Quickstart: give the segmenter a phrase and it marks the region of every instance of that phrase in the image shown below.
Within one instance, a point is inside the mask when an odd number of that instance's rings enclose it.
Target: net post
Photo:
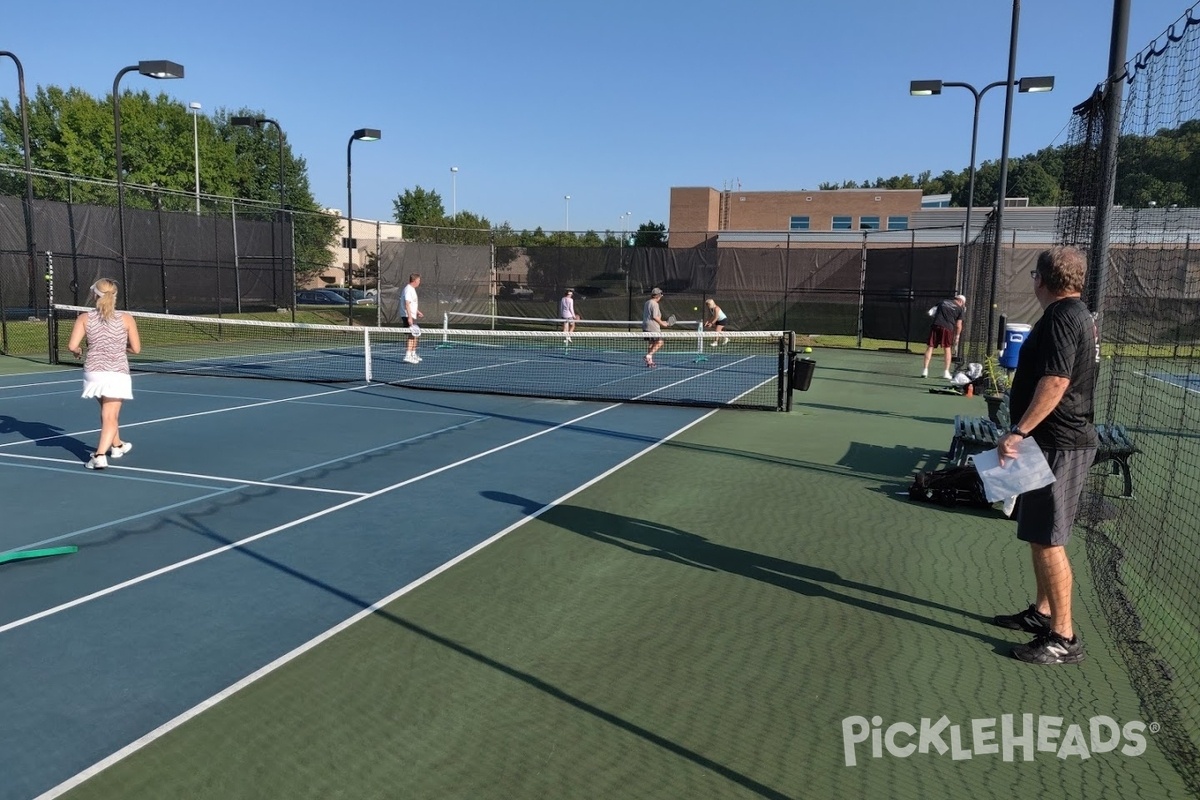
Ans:
[[[789,384],[790,368],[790,362],[795,351],[794,343],[795,331],[787,331],[780,336],[777,343],[778,351],[777,396],[777,411],[791,411],[792,405],[792,392]]]
[[[707,356],[704,354],[703,321],[702,320],[695,322],[697,337],[697,354],[692,363],[700,363],[708,360]]]
[[[51,251],[46,251],[46,267],[45,278],[47,285],[47,295],[48,303],[47,326],[48,362],[53,365],[59,364],[58,353],[57,316],[55,311],[53,257]]]
[[[370,328],[365,326],[363,330],[364,342],[364,378],[367,383],[372,382],[373,375],[372,366],[372,357],[370,335]]]

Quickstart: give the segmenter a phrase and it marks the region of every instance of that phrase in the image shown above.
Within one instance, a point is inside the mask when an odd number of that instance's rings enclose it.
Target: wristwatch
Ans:
[[[1018,425],[1013,425],[1008,432],[1019,436],[1023,438],[1028,438],[1030,434],[1020,429]]]

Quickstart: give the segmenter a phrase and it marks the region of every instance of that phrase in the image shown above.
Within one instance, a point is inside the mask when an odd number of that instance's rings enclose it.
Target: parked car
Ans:
[[[296,292],[296,305],[339,305],[343,306],[347,305],[347,299],[336,292],[327,289],[322,289],[318,290],[302,290]]]
[[[525,298],[532,297],[534,293],[533,290],[528,287],[523,285],[515,286],[510,290],[510,294],[514,297],[523,297]]]
[[[339,287],[327,287],[319,291],[333,292],[342,298],[342,303],[346,304],[348,299],[353,299],[354,304],[372,304],[374,301],[362,290]]]

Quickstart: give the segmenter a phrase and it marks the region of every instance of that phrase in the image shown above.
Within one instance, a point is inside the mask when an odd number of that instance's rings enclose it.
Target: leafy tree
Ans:
[[[191,211],[195,184],[195,148],[198,143],[201,187],[206,195],[260,200],[269,219],[278,203],[278,133],[230,127],[225,111],[197,118],[194,142],[193,121],[187,108],[163,94],[152,97],[147,91],[124,91],[121,97],[122,159],[128,206],[149,208],[160,202],[166,210]],[[40,87],[30,99],[31,160],[37,169],[70,177],[35,176],[34,189],[36,198],[104,205],[116,204],[115,138],[111,95],[99,100],[78,88]],[[285,141],[285,177],[287,206],[298,213],[295,218],[296,262],[318,270],[328,265],[331,256],[327,249],[337,228],[337,221],[322,213],[310,191],[305,161],[292,155]],[[23,165],[19,112],[6,100],[0,100],[0,163]],[[0,192],[23,194],[23,175],[0,173]],[[262,111],[241,111],[246,116],[263,116]],[[227,208],[216,206],[212,213],[227,214]],[[146,186],[166,191],[148,192]]]
[[[434,190],[426,190],[419,185],[411,189],[407,189],[393,200],[394,220],[405,226],[405,238],[414,241],[435,241],[437,237],[437,229],[447,225],[445,209],[440,195]],[[469,212],[461,212],[460,217]]]
[[[640,225],[634,235],[634,245],[640,247],[655,247],[664,248],[668,246],[668,237],[665,224],[649,221]]]

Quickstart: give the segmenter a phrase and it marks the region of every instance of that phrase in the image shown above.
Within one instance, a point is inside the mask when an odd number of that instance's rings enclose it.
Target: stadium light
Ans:
[[[230,123],[235,126],[251,127],[256,128],[265,124],[273,125],[276,129],[278,134],[278,154],[279,164],[278,171],[280,212],[285,211],[285,169],[284,146],[284,135],[281,127],[278,122],[272,119],[262,117],[240,116],[235,116],[230,119]]]
[[[1008,85],[1008,81],[999,81],[988,84],[981,91],[968,83],[937,80],[915,80],[910,82],[910,96],[933,96],[941,94],[943,87],[954,87],[968,89],[974,98],[973,122],[971,140],[968,198],[964,226],[962,255],[964,271],[967,261],[967,251],[970,245],[970,226],[971,214],[974,203],[976,170],[976,156],[980,107],[983,96],[991,89]],[[1018,90],[1023,93],[1052,91],[1055,80],[1053,76],[1023,77],[1017,83]]]
[[[29,132],[28,103],[25,91],[23,65],[14,53],[7,51],[0,51],[0,57],[9,57],[14,63],[17,69],[25,178],[24,212],[28,255],[29,295],[29,306],[36,317],[37,312],[36,273],[36,254],[34,238],[33,190],[32,183],[30,138]],[[3,347],[7,352],[7,329],[3,328]],[[48,304],[53,304],[53,298],[48,298]]]
[[[452,177],[452,219],[456,219],[457,215],[456,206],[456,179],[459,168],[456,166],[451,166],[450,170]]]
[[[256,129],[265,124],[273,125],[277,129],[278,141],[278,171],[279,191],[280,253],[284,250],[283,240],[286,224],[284,134],[280,125],[276,120],[263,117],[241,116],[235,116],[230,119],[230,123],[235,126],[252,127]],[[272,279],[273,298],[278,306],[278,297],[273,294],[278,283]],[[291,305],[294,315],[295,307],[294,301]],[[284,260],[281,255],[281,265]]]
[[[350,137],[347,147],[347,234],[345,244],[347,248],[348,259],[346,269],[347,307],[348,322],[353,323],[353,307],[354,303],[352,291],[353,263],[353,255],[356,244],[352,235],[353,216],[352,211],[352,166],[351,157],[353,142],[358,141],[372,142],[381,139],[381,131],[377,129],[362,128],[355,131]]]
[[[189,107],[192,112],[193,120],[194,148],[194,175],[195,209],[196,215],[200,216],[200,175],[198,145],[198,117],[202,107],[201,103],[197,102],[190,102]]]
[[[180,79],[184,77],[184,67],[174,62],[162,60],[139,61],[138,64],[125,67],[116,74],[113,85],[114,143],[118,197],[119,245],[120,245],[122,285],[119,295],[123,308],[128,308],[129,291],[124,212],[124,174],[121,144],[120,109],[120,95],[119,84],[125,74],[136,71],[145,76],[157,79]]]

